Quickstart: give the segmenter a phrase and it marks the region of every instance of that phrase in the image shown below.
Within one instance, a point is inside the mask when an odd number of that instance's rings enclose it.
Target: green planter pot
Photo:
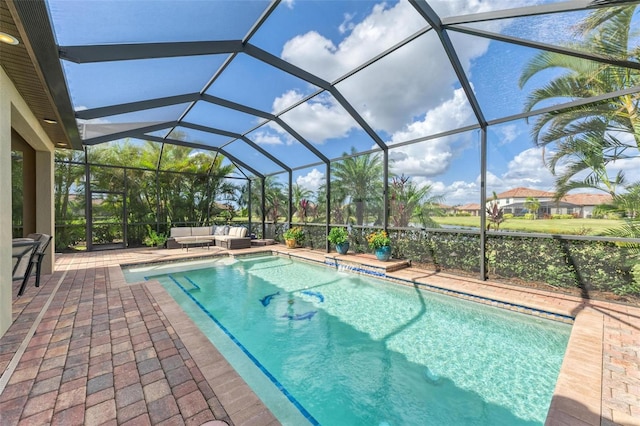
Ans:
[[[336,244],[336,251],[340,254],[344,255],[345,253],[346,255],[349,249],[350,245],[350,243],[348,242],[343,242],[345,243],[340,243]]]
[[[383,247],[375,249],[375,254],[377,259],[381,261],[387,261],[390,259],[391,255],[391,247],[389,246],[383,246]]]

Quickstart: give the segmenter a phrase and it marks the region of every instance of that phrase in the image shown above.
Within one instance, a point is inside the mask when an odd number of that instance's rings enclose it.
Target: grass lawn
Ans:
[[[505,220],[500,226],[500,229],[526,232],[556,234],[585,235],[604,235],[605,230],[618,227],[625,222],[621,220],[601,219],[539,219],[535,220],[517,219],[513,218]],[[433,217],[432,219],[439,224],[444,225],[451,225],[473,227],[480,227],[480,217]]]

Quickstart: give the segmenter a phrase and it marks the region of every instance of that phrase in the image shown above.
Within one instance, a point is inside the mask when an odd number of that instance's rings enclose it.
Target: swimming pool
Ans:
[[[219,259],[210,264],[202,263],[185,267],[151,268],[141,272],[158,280],[207,334],[277,417],[285,424],[299,424],[301,418],[321,424],[423,425],[427,424],[522,425],[543,424],[570,333],[569,325],[498,309],[350,273],[340,273],[325,267],[292,261],[284,257],[271,256],[259,258]],[[245,360],[238,360],[238,353],[243,354]]]

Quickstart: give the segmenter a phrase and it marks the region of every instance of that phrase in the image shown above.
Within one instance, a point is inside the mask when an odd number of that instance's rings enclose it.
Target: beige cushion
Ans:
[[[245,237],[247,233],[247,228],[239,226],[240,227],[232,227],[229,232],[229,235],[232,236],[236,237],[241,238]]]
[[[170,233],[171,237],[182,237],[191,236],[191,227],[179,227],[175,228],[171,228],[171,229]]]
[[[194,236],[205,236],[210,235],[210,232],[211,228],[207,226],[208,227],[192,227],[191,230],[191,235]]]

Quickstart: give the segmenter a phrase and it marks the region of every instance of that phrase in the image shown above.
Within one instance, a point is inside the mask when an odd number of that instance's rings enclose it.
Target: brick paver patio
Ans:
[[[157,282],[126,284],[118,265],[215,254],[215,250],[169,250],[131,249],[114,251],[57,255],[55,274],[42,277],[41,288],[35,288],[31,283],[23,296],[13,300],[14,323],[0,341],[0,425],[85,424],[117,424],[200,425],[217,420],[233,425],[270,425],[279,423]],[[624,305],[592,301],[457,277],[409,268],[388,274],[406,281],[428,283],[435,286],[575,317],[575,322],[547,421],[551,425],[640,425],[640,309]],[[295,255],[321,260],[323,253],[298,249]],[[286,254],[283,246],[273,246]]]

